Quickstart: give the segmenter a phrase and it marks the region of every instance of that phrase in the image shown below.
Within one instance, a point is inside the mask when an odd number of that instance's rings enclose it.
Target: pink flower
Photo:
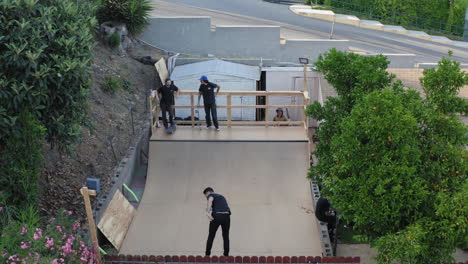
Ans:
[[[30,247],[24,242],[21,242],[21,247],[22,249],[26,249]]]
[[[68,211],[68,215],[70,216],[74,213],[72,211]]]
[[[48,248],[52,247],[54,244],[54,242],[53,238],[46,237],[46,242],[45,247]]]
[[[2,212],[4,208],[5,207],[0,207],[0,212]]]
[[[19,234],[24,235],[28,232],[25,226],[23,226],[21,230],[21,233]]]
[[[80,227],[80,223],[79,222],[75,222],[72,226],[72,230],[75,231]]]
[[[38,240],[38,239],[42,238],[43,234],[42,233],[42,229],[38,228],[36,228],[36,231],[33,236],[34,240]]]
[[[62,226],[58,225],[57,227],[56,225],[56,230],[60,232],[63,232],[63,230]]]

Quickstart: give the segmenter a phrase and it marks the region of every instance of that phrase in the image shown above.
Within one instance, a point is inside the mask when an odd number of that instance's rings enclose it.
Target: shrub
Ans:
[[[124,78],[121,78],[121,84],[123,89],[127,91],[130,90],[131,86],[131,82]]]
[[[141,33],[148,22],[147,20],[150,12],[153,8],[152,4],[150,0],[103,0],[103,2],[97,13],[97,16],[100,22],[113,21],[125,23],[130,33],[134,35]]]
[[[37,225],[31,225],[17,221],[12,222],[3,229],[0,239],[0,263],[65,263],[69,264],[88,263],[96,263],[96,257],[86,242],[87,240],[80,233],[80,223],[73,220],[71,211],[60,211],[56,219],[50,219],[43,228]]]
[[[4,123],[0,125],[0,150],[5,145],[12,127],[20,112],[25,108],[46,128],[46,139],[52,146],[64,150],[69,146],[79,141],[80,135],[80,126],[86,122],[87,99],[90,83],[90,70],[92,62],[93,38],[93,29],[96,23],[93,3],[86,1],[64,0],[46,0],[42,1],[24,0],[2,0],[0,6],[0,51],[0,99],[1,103],[0,114]]]
[[[114,32],[111,36],[109,36],[108,40],[108,44],[111,48],[115,48],[119,46],[121,41],[121,39],[119,35],[120,34],[118,34]]]
[[[119,78],[111,76],[107,76],[106,78],[105,76],[103,83],[101,84],[101,88],[104,92],[112,94],[116,93],[117,91],[122,89],[122,84]]]
[[[38,196],[38,188],[37,183],[40,171],[39,169],[42,158],[40,146],[40,140],[44,137],[45,130],[33,116],[30,112],[23,111],[15,122],[14,127],[10,128],[8,137],[5,138],[5,143],[0,150],[0,186],[2,186],[2,192],[0,196],[0,206],[5,207],[6,212],[10,212],[12,206],[24,207],[31,204],[35,204]],[[2,122],[0,117],[0,123]]]

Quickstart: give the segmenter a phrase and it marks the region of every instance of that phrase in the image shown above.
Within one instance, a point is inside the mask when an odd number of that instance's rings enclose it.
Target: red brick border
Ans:
[[[172,256],[168,255],[164,256],[160,255],[156,256],[152,255],[151,256],[143,255],[107,255],[105,258],[105,264],[145,264],[168,263],[245,263],[261,263],[282,264],[286,264],[325,263],[340,263],[353,264],[360,263],[360,257],[341,257],[299,256],[242,256],[231,256],[227,257],[221,256],[213,256],[209,257],[205,256],[194,256],[190,255]]]

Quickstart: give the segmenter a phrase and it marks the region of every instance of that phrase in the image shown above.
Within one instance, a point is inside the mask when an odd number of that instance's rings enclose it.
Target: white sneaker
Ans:
[[[215,130],[219,132],[221,130],[219,128],[215,128],[217,129]]]
[[[210,128],[211,130],[211,126],[209,126],[205,128],[209,130]]]

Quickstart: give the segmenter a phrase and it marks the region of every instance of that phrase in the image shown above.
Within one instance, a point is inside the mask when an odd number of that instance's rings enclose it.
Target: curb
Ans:
[[[330,10],[324,10],[312,9],[312,6],[299,4],[297,5],[290,5],[289,10],[298,15],[309,17],[357,26],[363,28],[376,30],[393,33],[426,40],[434,42],[452,45],[464,48],[468,48],[468,42],[460,41],[455,41],[443,36],[434,36],[422,31],[418,31],[408,30],[401,26],[385,25],[378,21],[370,20],[362,20],[357,17],[352,15],[336,14]]]

